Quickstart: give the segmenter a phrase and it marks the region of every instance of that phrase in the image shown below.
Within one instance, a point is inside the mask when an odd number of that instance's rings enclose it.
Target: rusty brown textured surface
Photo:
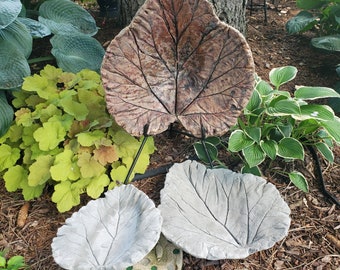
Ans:
[[[122,30],[110,44],[105,55],[101,71],[104,86],[106,90],[108,108],[118,124],[122,126],[132,135],[139,136],[143,134],[144,126],[149,125],[148,134],[153,135],[158,134],[166,130],[170,124],[176,121],[180,121],[186,130],[197,137],[201,137],[203,127],[206,136],[223,134],[233,125],[250,97],[254,82],[254,64],[250,49],[244,38],[238,31],[222,22],[216,16],[210,3],[205,0],[182,0],[178,1],[170,0],[148,0],[139,11],[129,26]]]

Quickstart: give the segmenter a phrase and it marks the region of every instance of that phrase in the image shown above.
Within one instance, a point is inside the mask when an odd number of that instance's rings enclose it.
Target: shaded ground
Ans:
[[[319,189],[320,185],[314,173],[314,163],[308,152],[305,161],[293,164],[281,163],[276,164],[276,170],[286,170],[288,166],[293,166],[304,173],[308,178],[310,186],[310,193],[306,194],[298,190],[279,174],[273,170],[264,169],[265,177],[277,186],[283,197],[290,206],[292,222],[288,236],[270,249],[254,254],[243,260],[208,261],[197,259],[188,255],[184,257],[184,269],[285,269],[333,269],[340,269],[340,211],[323,196]],[[270,68],[286,65],[293,65],[299,68],[299,72],[297,77],[287,90],[292,90],[295,85],[313,85],[333,87],[337,80],[334,67],[340,60],[338,55],[322,54],[313,50],[309,45],[310,34],[299,36],[289,36],[285,33],[284,24],[296,11],[294,9],[295,1],[281,1],[282,7],[268,9],[268,23],[265,24],[262,10],[255,11],[252,15],[248,14],[249,21],[247,39],[252,49],[256,65],[256,71],[263,79],[267,79]],[[0,180],[0,248],[9,247],[11,255],[18,254],[23,255],[31,269],[47,269],[51,270],[60,269],[53,261],[51,254],[50,244],[57,230],[76,209],[64,214],[59,214],[50,198],[48,189],[42,197],[29,203],[30,207],[25,225],[21,229],[17,225],[17,219],[18,213],[24,202],[20,193],[7,193]],[[159,167],[170,162],[177,162],[188,158],[192,152],[191,140],[181,135],[170,136],[166,133],[155,137],[158,150],[152,157],[151,167]],[[336,160],[334,164],[329,164],[322,159],[321,163],[327,188],[340,199],[340,151],[338,147],[335,154]],[[164,175],[137,182],[139,188],[145,192],[158,204],[159,198],[159,192],[163,185]],[[98,18],[98,23],[101,28],[97,37],[106,47],[118,30],[112,27],[113,22]],[[233,164],[230,156],[225,153],[222,158],[233,169],[237,170],[239,164]],[[83,205],[89,199],[83,198]]]

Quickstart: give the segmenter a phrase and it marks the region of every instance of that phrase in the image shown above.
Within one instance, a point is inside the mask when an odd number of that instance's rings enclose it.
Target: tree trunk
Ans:
[[[247,0],[208,0],[213,4],[216,13],[219,18],[223,21],[239,30],[239,31],[245,35],[246,29],[246,16],[245,18]],[[146,0],[121,0],[121,16],[122,24],[126,25],[130,23],[133,17],[139,8]]]

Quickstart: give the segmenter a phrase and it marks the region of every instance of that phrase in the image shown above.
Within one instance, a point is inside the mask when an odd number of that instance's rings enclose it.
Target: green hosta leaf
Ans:
[[[51,52],[55,57],[57,61],[59,67],[61,67],[64,71],[77,73],[83,69],[90,69],[99,72],[104,55],[105,51],[99,42],[95,39],[91,37],[84,35],[55,35],[50,41],[53,47]]]
[[[292,172],[288,174],[290,179],[293,184],[301,190],[305,192],[308,192],[308,183],[304,176],[304,175],[299,172],[295,171]]]
[[[278,149],[277,143],[273,140],[265,140],[260,142],[260,146],[261,148],[268,157],[273,160],[277,157],[276,156]]]
[[[321,98],[337,97],[340,98],[340,94],[331,88],[325,87],[309,87],[304,86],[297,88],[297,89],[294,94],[295,98],[307,100],[313,100]]]
[[[261,176],[262,175],[260,170],[258,166],[257,166],[250,168],[248,164],[245,164],[241,169],[241,173],[245,174],[246,173],[250,173],[257,176]]]
[[[281,100],[275,103],[272,107],[268,107],[267,109],[267,113],[270,115],[275,116],[281,116],[295,114],[299,114],[300,112],[300,107],[298,103],[294,100],[290,99],[284,99],[286,100]]]
[[[299,8],[304,9],[317,9],[321,7],[326,3],[327,3],[327,0],[297,0],[296,3]]]
[[[302,11],[299,13],[294,17],[289,20],[286,24],[286,29],[289,34],[294,34],[304,32],[313,28],[313,26],[317,24],[318,20],[317,22],[318,17],[315,16],[311,13],[307,11]]]
[[[233,152],[237,152],[248,147],[253,144],[254,144],[254,141],[247,136],[242,130],[236,130],[232,132],[229,139],[228,147],[229,151]]]
[[[42,38],[50,35],[51,33],[50,29],[45,25],[40,22],[29,18],[23,17],[18,17],[17,19],[23,24],[26,26],[30,33],[33,38]]]
[[[318,143],[315,144],[315,145],[318,150],[329,162],[333,163],[334,161],[334,155],[332,151],[328,146],[326,143],[320,142]]]
[[[259,108],[261,104],[262,100],[260,94],[257,90],[254,90],[252,93],[252,95],[246,106],[246,108],[248,111],[252,111]]]
[[[92,132],[84,132],[77,135],[77,141],[78,141],[80,145],[87,147],[94,145],[96,141],[100,141],[101,139],[105,138],[105,133],[101,130],[96,130]]]
[[[13,166],[14,166],[20,157],[20,150],[17,148],[13,148],[8,145],[4,144],[1,144],[0,147],[0,172]]]
[[[51,199],[53,202],[57,204],[57,208],[59,212],[65,212],[69,210],[74,206],[78,205],[80,202],[80,194],[78,189],[72,188],[72,185],[70,181],[64,181],[54,186],[54,192]]]
[[[95,19],[86,10],[79,5],[71,1],[65,0],[49,0],[42,3],[39,8],[39,21],[48,26],[54,34],[61,34],[74,35],[78,33],[86,34],[91,36],[96,34],[98,29],[97,30]]]
[[[256,144],[253,144],[243,149],[242,152],[249,167],[254,167],[262,163],[264,160],[266,156],[265,152],[261,149],[260,145]]]
[[[39,148],[44,151],[52,150],[57,147],[59,143],[63,141],[66,135],[66,131],[61,122],[57,118],[51,118],[48,122],[44,123],[43,122],[43,127],[38,128],[33,134],[34,139],[39,143]]]
[[[80,172],[79,167],[74,159],[75,159],[73,151],[66,149],[64,151],[57,155],[56,155],[53,166],[51,166],[50,171],[52,179],[56,180],[57,181],[62,181],[71,180],[71,181],[79,179],[81,175]]]
[[[20,0],[1,0],[0,3],[0,29],[2,29],[4,28],[14,21],[18,16],[21,10],[22,6]]]
[[[307,105],[303,105],[300,107],[301,111],[301,115],[295,115],[291,116],[297,119],[301,120],[310,119],[315,119],[323,121],[326,121],[333,120],[335,115],[333,111],[330,107],[326,105],[313,104],[309,104]]]
[[[15,20],[4,29],[0,30],[0,39],[7,41],[11,43],[13,48],[14,47],[16,48],[25,56],[26,60],[30,55],[32,51],[33,40],[31,35],[30,33],[24,24],[22,24],[19,20]]]
[[[86,192],[87,190],[87,193],[91,198],[96,199],[104,192],[104,188],[109,185],[110,181],[109,177],[105,174],[100,175],[100,176],[92,178],[91,181],[87,187]]]
[[[35,187],[36,186],[45,184],[50,178],[50,167],[52,166],[54,159],[51,155],[47,155],[43,156],[43,155],[38,157],[36,161],[28,168],[30,172],[28,176],[28,182],[29,186]]]
[[[27,182],[28,174],[28,173],[22,166],[16,165],[17,166],[10,167],[3,177],[5,181],[5,186],[7,190],[7,191],[12,192],[16,191],[17,189],[21,188],[21,183],[23,182]]]
[[[313,47],[324,50],[334,52],[340,52],[340,35],[334,35],[330,36],[325,36],[314,38],[312,38],[311,43]]]
[[[299,159],[303,160],[304,158],[304,150],[302,144],[297,140],[293,138],[284,138],[278,142],[278,150],[277,155],[278,155],[284,158],[291,159]]]
[[[90,153],[84,152],[79,155],[78,161],[77,163],[80,168],[80,171],[83,178],[90,178],[98,176],[104,173],[106,169],[104,169],[106,168],[102,165],[97,161],[96,161]]]
[[[208,142],[205,142],[206,150],[202,142],[196,142],[194,145],[195,152],[198,158],[203,161],[203,162],[208,163],[217,159],[218,153],[218,151],[215,145]],[[207,153],[208,151],[209,156],[208,158]],[[210,160],[209,158],[210,156]]]
[[[320,125],[318,121],[314,119],[308,119],[300,122],[297,127],[294,128],[294,133],[305,135],[310,134],[317,130],[319,127],[320,129]]]
[[[13,120],[14,114],[13,108],[8,104],[5,92],[0,90],[0,137],[1,137],[6,133],[10,126]]]
[[[334,120],[330,121],[322,121],[321,124],[326,130],[333,139],[339,144],[340,142],[340,121],[338,117],[337,116]]]
[[[256,90],[260,93],[262,97],[267,96],[273,93],[273,89],[268,82],[261,80],[256,86]]]
[[[4,40],[0,38],[0,89],[10,89],[18,87],[22,84],[23,78],[30,75],[30,68],[24,55],[17,47],[13,46],[11,42]]]
[[[285,124],[287,125],[278,125],[277,127],[278,129],[284,137],[290,137],[291,135],[292,129],[293,131],[293,126],[289,124]]]
[[[249,137],[256,142],[259,143],[261,138],[261,128],[257,127],[246,127],[244,130],[244,131],[248,137]]]
[[[297,68],[292,66],[285,66],[283,67],[275,68],[270,71],[269,76],[270,81],[277,89],[282,85],[292,80],[296,77],[297,72]]]

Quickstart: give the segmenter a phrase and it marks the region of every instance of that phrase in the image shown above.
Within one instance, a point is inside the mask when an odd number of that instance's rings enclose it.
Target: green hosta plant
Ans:
[[[77,74],[64,72],[60,69],[48,65],[38,74],[25,78],[21,91],[13,91],[14,97],[13,104],[16,109],[14,121],[7,133],[0,138],[0,168],[8,191],[14,191],[21,188],[25,200],[29,200],[40,196],[46,185],[54,185],[54,191],[51,200],[56,203],[59,211],[63,212],[80,203],[80,194],[86,193],[92,198],[98,198],[103,192],[105,188],[114,188],[118,182],[124,182],[134,158],[142,141],[131,136],[115,123],[107,111],[100,76],[95,71],[83,70]],[[135,173],[144,173],[149,163],[149,156],[155,149],[152,137],[148,137],[146,144],[130,177],[130,181]]]
[[[340,121],[329,106],[309,103],[307,102],[319,98],[340,97],[338,93],[332,89],[324,87],[307,87],[303,86],[297,87],[293,96],[287,91],[280,90],[281,86],[295,78],[298,69],[291,66],[287,66],[273,69],[269,75],[271,84],[258,78],[251,98],[237,124],[229,137],[228,150],[235,153],[240,153],[244,160],[243,171],[260,175],[259,165],[267,158],[274,160],[279,157],[288,161],[304,159],[306,146],[313,146],[331,163],[334,159],[332,148],[334,143],[340,143]],[[291,181],[304,191],[308,191],[308,185],[302,173],[297,171],[286,172]],[[217,153],[217,146],[223,144],[217,137],[206,142],[206,148],[210,154],[212,161],[218,160]],[[200,158],[207,162],[207,158],[202,149],[202,143],[194,146]]]

